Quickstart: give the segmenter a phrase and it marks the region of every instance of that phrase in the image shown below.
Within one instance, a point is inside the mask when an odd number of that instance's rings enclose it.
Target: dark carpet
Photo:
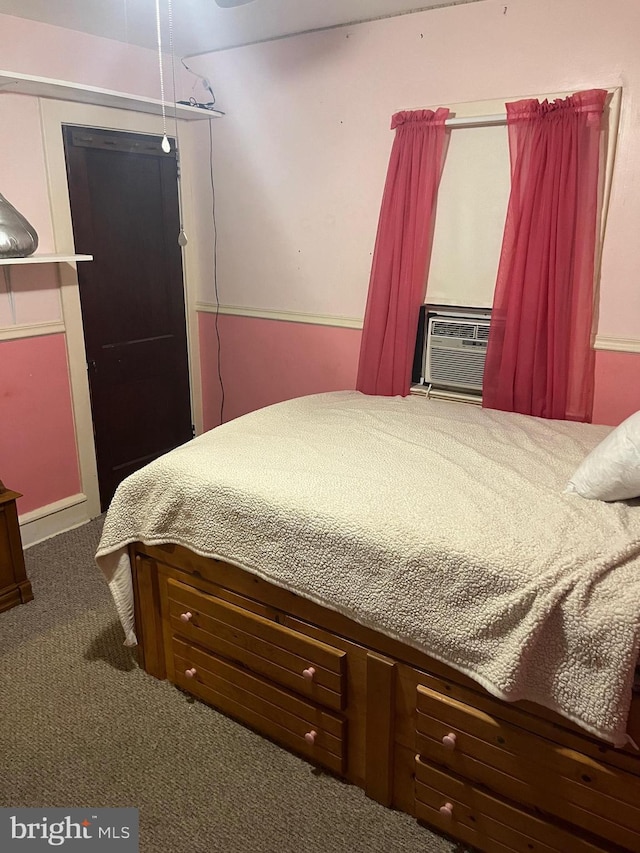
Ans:
[[[0,614],[0,805],[10,807],[89,807],[134,806],[140,809],[140,850],[149,853],[454,853],[459,847],[429,832],[407,816],[379,806],[358,789],[323,773],[241,725],[138,669],[134,651],[126,649],[109,591],[93,560],[101,526],[101,519],[30,548],[26,553],[27,570],[35,595],[34,601]]]

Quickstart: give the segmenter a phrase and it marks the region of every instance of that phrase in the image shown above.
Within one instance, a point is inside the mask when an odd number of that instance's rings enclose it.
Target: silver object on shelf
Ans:
[[[35,252],[38,246],[38,237],[37,233],[24,216],[19,213],[0,193],[0,258],[18,258],[27,257]]]

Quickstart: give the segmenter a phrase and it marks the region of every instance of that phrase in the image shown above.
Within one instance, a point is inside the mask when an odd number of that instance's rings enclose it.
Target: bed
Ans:
[[[640,637],[640,506],[637,500],[604,504],[564,491],[575,468],[611,431],[607,427],[543,420],[426,398],[381,398],[343,391],[302,398],[263,409],[202,435],[131,476],[120,486],[107,515],[97,558],[110,584],[128,643],[139,642],[142,666],[360,787],[378,801],[402,810],[468,844],[489,852],[640,850],[640,698],[632,691]]]

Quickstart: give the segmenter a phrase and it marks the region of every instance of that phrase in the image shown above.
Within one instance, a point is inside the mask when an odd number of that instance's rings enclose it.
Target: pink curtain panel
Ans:
[[[603,112],[607,91],[591,89],[551,103],[526,100],[506,104],[512,183],[496,286],[483,383],[483,406],[548,418],[582,421],[591,421],[594,380],[594,354],[590,343],[593,319],[594,283],[599,156]]]
[[[423,110],[397,113],[392,118],[391,128],[396,130],[383,196],[374,251],[360,353],[356,389],[365,393],[390,396],[408,394],[420,305],[424,300],[432,240],[435,203],[443,165],[446,120],[449,114],[447,107],[434,111]]]

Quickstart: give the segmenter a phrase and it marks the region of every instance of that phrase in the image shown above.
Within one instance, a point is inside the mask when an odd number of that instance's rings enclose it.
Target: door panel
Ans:
[[[94,262],[78,266],[78,272],[102,509],[106,508],[121,480],[153,459],[188,440],[192,435],[186,326],[181,251],[177,243],[179,224],[176,157],[161,151],[160,138],[66,126],[64,133],[72,217],[76,252],[93,254]]]

